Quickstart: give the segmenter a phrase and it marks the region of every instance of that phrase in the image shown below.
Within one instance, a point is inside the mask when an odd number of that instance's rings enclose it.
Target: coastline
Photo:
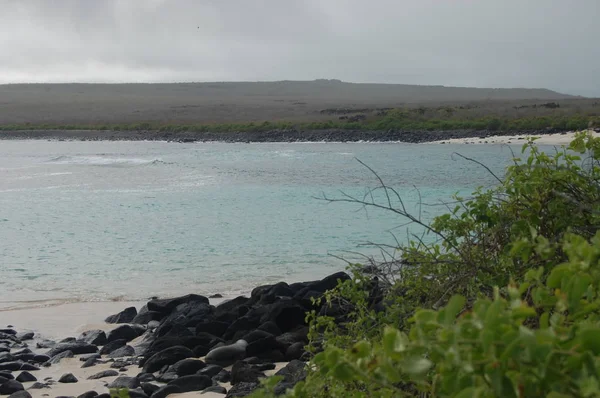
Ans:
[[[308,357],[304,347],[308,342],[308,328],[305,314],[312,309],[319,311],[321,305],[309,299],[319,297],[342,281],[351,278],[344,272],[337,272],[318,280],[290,283],[281,282],[255,287],[250,294],[228,300],[220,297],[212,299],[196,294],[139,302],[104,302],[70,303],[47,307],[0,311],[0,394],[9,395],[20,392],[19,397],[44,397],[51,396],[108,398],[109,388],[128,387],[132,397],[215,397],[246,396],[259,387],[260,379],[276,374],[285,377],[277,386],[282,392],[306,377],[305,366]]]
[[[455,140],[467,140],[479,143],[491,142],[500,143],[501,137],[515,137],[536,136],[545,137],[566,136],[574,132],[566,130],[550,129],[527,131],[452,130],[442,131],[406,131],[398,130],[376,131],[348,130],[333,129],[327,130],[313,130],[307,131],[291,129],[286,130],[223,132],[192,132],[136,131],[73,130],[28,130],[6,131],[0,132],[0,139],[9,140],[105,141],[158,141],[183,143],[206,142],[249,143],[337,142],[379,142],[428,143],[445,141],[447,143],[463,143]]]

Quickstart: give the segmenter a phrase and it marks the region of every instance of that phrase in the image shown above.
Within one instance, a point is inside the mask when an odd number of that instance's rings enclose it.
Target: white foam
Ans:
[[[102,165],[134,165],[155,164],[162,163],[162,160],[158,158],[149,159],[139,158],[113,157],[107,156],[59,156],[49,161],[50,163],[57,164]]]

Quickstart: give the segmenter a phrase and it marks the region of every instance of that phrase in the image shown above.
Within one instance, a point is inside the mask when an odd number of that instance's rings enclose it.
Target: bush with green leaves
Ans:
[[[386,208],[419,224],[436,239],[429,244],[420,236],[407,245],[398,247],[401,259],[381,264],[378,280],[382,298],[373,300],[373,278],[354,268],[355,278],[340,285],[324,297],[325,307],[344,308],[344,317],[309,313],[311,342],[308,347],[315,355],[309,365],[310,372],[306,382],[298,384],[288,395],[299,397],[397,396],[526,397],[600,396],[600,166],[600,139],[580,133],[570,146],[552,154],[541,152],[532,141],[522,147],[526,160],[515,159],[495,189],[476,191],[471,199],[455,198],[456,206],[429,224],[407,213],[397,192],[381,183],[376,189],[385,193],[385,202],[354,200],[362,205]]]

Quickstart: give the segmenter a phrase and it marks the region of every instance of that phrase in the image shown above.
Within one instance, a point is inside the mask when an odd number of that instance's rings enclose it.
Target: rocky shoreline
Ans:
[[[408,131],[398,130],[376,131],[361,131],[334,129],[328,130],[316,130],[308,131],[291,129],[289,130],[274,130],[262,132],[189,132],[141,131],[68,130],[32,130],[4,131],[0,132],[0,139],[44,139],[98,141],[104,140],[115,141],[136,141],[145,140],[152,141],[197,142],[259,143],[270,142],[392,142],[423,143],[454,139],[471,138],[486,138],[509,135],[531,135],[540,136],[567,132],[567,130],[551,129],[524,131],[457,130],[439,131]]]
[[[194,294],[168,299],[153,299],[140,308],[130,307],[105,319],[107,328],[88,330],[75,337],[68,337],[60,341],[40,340],[31,332],[18,332],[18,325],[0,325],[0,384],[0,394],[14,398],[60,396],[109,398],[112,388],[127,388],[131,398],[162,398],[171,394],[196,393],[206,397],[239,397],[248,395],[258,387],[261,378],[274,374],[284,377],[276,387],[276,393],[283,393],[305,377],[305,361],[309,358],[304,348],[308,341],[308,328],[305,318],[306,311],[314,310],[324,314],[337,310],[314,303],[311,299],[322,296],[325,291],[334,288],[340,280],[346,280],[350,278],[345,272],[338,272],[320,280],[288,284],[284,282],[256,287],[248,297],[240,296],[213,306],[207,297]],[[59,373],[45,377],[54,368],[60,369]]]

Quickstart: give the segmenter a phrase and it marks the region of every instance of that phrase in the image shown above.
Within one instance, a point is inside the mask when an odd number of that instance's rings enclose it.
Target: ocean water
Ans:
[[[393,243],[395,239],[406,240],[408,232],[403,220],[388,212],[343,202],[329,203],[318,198],[324,195],[337,199],[350,195],[362,198],[368,189],[378,186],[377,178],[356,159],[364,162],[400,193],[407,208],[427,220],[446,209],[439,204],[456,192],[469,193],[478,186],[493,186],[495,180],[484,168],[456,156],[455,152],[477,159],[501,176],[512,157],[510,147],[498,145],[415,145],[396,143],[333,143],[255,144],[130,142],[0,141],[0,310],[48,305],[62,302],[134,300],[189,293],[234,295],[248,292],[257,284],[316,279],[345,268],[346,263],[336,257],[357,258],[353,251],[375,256],[379,251],[362,244],[366,242]]]

